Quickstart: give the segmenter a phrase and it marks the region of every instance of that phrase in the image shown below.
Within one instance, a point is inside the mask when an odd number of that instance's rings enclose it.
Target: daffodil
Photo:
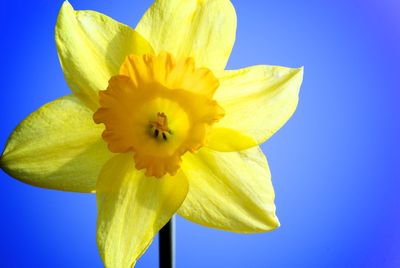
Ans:
[[[247,233],[269,231],[278,227],[279,223],[275,213],[274,192],[267,160],[258,146],[276,132],[292,115],[297,105],[303,70],[283,67],[260,65],[237,70],[224,70],[235,40],[236,16],[233,5],[227,0],[158,0],[148,9],[135,30],[95,11],[76,11],[65,1],[60,11],[56,27],[56,41],[60,62],[72,94],[52,101],[28,116],[14,131],[8,141],[1,159],[1,167],[11,176],[31,185],[58,190],[91,193],[96,193],[98,208],[97,241],[99,250],[106,267],[131,267],[145,251],[158,231],[166,224],[175,213],[198,224],[229,231]]]

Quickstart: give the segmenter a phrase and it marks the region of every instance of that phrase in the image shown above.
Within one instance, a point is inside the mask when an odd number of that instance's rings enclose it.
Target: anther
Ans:
[[[153,135],[157,139],[161,132],[161,134],[164,141],[167,141],[168,137],[167,138],[167,133],[171,134],[172,133],[170,129],[168,127],[168,121],[167,116],[163,113],[158,112],[157,115],[157,120],[155,121],[149,121],[150,125],[154,131]]]

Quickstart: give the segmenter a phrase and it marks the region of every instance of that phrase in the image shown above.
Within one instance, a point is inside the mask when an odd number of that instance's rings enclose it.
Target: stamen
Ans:
[[[157,120],[155,121],[151,121],[149,122],[152,128],[154,128],[154,137],[157,139],[161,131],[161,134],[164,141],[167,141],[167,133],[170,134],[172,133],[170,129],[168,127],[168,121],[167,116],[163,113],[158,112],[157,115]]]

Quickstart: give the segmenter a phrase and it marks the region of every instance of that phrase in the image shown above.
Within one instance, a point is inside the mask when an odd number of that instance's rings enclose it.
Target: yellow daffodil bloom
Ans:
[[[224,70],[235,40],[236,16],[234,8],[229,0],[157,0],[144,15],[135,30],[95,11],[75,11],[68,2],[63,3],[56,26],[56,43],[61,64],[72,94],[48,103],[27,117],[12,133],[1,158],[1,167],[10,175],[26,183],[41,187],[68,191],[96,193],[98,208],[97,241],[100,253],[106,267],[131,267],[144,252],[156,234],[176,213],[189,220],[206,226],[230,231],[246,233],[269,231],[279,227],[279,222],[275,214],[274,193],[267,161],[258,146],[276,132],[289,118],[295,110],[303,74],[302,68],[295,69],[262,65],[236,70]]]

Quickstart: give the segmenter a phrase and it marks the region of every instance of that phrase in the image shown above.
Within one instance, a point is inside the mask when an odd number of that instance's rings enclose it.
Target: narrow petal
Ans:
[[[58,18],[56,28],[56,42],[60,61],[67,81],[72,91],[94,110],[97,106],[98,100],[98,91],[106,89],[108,80],[114,75],[118,74],[121,65],[127,55],[134,54],[152,53],[152,49],[148,42],[135,31],[129,27],[114,20],[102,14],[92,11],[75,11],[71,5],[66,1],[61,8]]]
[[[202,67],[207,67],[213,70],[224,70],[235,40],[236,28],[236,14],[233,6],[229,0],[156,0],[140,21],[136,29],[140,33],[150,42],[156,53],[163,51],[168,51],[178,58],[185,57],[194,57],[197,66]]]
[[[275,214],[274,193],[269,168],[265,157],[257,146],[248,150],[239,152],[223,153],[204,148],[195,154],[186,154],[183,160],[182,168],[189,181],[190,187],[188,194],[178,213],[189,220],[210,227],[236,232],[249,233],[273,230],[280,225]]]
[[[99,212],[98,216],[97,239],[99,250],[106,267],[111,268],[127,268],[132,267],[147,248],[157,233],[169,220],[181,205],[186,196],[188,189],[188,184],[185,176],[181,172],[172,177],[166,176],[160,179],[145,176],[144,173],[135,169],[134,162],[131,154],[120,154],[111,159],[104,167],[99,177],[97,188],[97,202]]]
[[[257,144],[261,144],[270,137],[285,124],[294,112],[297,106],[299,92],[303,76],[303,68],[294,69],[275,66],[254,66],[248,68],[232,71],[224,71],[217,74],[220,80],[220,87],[214,96],[217,101],[225,110],[226,114],[214,127],[210,134],[208,147],[221,151],[235,151],[248,148]],[[229,129],[235,132],[228,132]],[[221,132],[225,134],[221,136]]]
[[[40,187],[67,191],[84,192],[91,192],[95,190],[98,175],[102,166],[111,156],[105,143],[101,138],[102,127],[95,124],[92,118],[92,111],[83,104],[77,97],[71,95],[56,100],[45,105],[27,117],[14,131],[10,137],[0,161],[1,168],[13,177],[26,183]]]

